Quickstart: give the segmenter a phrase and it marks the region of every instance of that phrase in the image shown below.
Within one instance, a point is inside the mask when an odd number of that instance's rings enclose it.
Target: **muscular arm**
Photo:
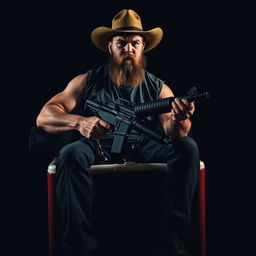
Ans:
[[[73,130],[77,130],[84,136],[95,140],[101,136],[103,136],[105,132],[104,128],[109,129],[110,125],[102,120],[94,116],[92,117],[85,117],[73,114],[70,113],[77,108],[80,102],[82,96],[85,90],[86,84],[87,74],[81,74],[70,81],[66,88],[61,92],[52,97],[43,107],[38,116],[36,122],[37,126],[41,128],[50,133],[60,133],[66,131]]]
[[[185,99],[181,99],[177,98],[172,102],[172,108],[170,112],[169,113],[161,114],[159,115],[159,119],[164,130],[166,134],[167,135],[175,138],[176,137],[180,137],[187,136],[191,128],[191,122],[189,118],[193,114],[194,110],[194,105],[193,101],[192,103]],[[174,95],[171,89],[165,84],[163,84],[163,86],[159,96],[159,99],[170,97],[174,97]]]

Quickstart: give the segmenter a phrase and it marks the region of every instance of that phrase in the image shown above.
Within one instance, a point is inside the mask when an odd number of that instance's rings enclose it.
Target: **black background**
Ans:
[[[16,250],[25,255],[34,255],[34,249],[38,250],[38,255],[46,255],[47,249],[46,170],[39,168],[28,152],[28,140],[31,127],[35,125],[35,120],[43,104],[55,94],[61,91],[73,77],[105,62],[108,56],[94,47],[90,40],[90,34],[93,29],[100,26],[111,27],[111,20],[117,12],[125,8],[135,10],[141,17],[144,31],[160,26],[164,32],[163,40],[156,48],[147,54],[148,70],[164,80],[173,90],[176,95],[183,95],[191,86],[196,85],[200,92],[208,91],[212,97],[197,104],[193,122],[192,132],[199,145],[202,160],[205,162],[207,171],[207,235],[209,255],[230,255],[231,251],[246,250],[241,242],[243,237],[243,227],[248,225],[244,216],[240,214],[248,203],[251,189],[242,173],[246,169],[242,161],[242,154],[246,149],[241,142],[249,140],[250,134],[241,134],[241,129],[246,119],[243,113],[244,104],[233,105],[239,100],[237,91],[243,89],[245,95],[250,95],[247,81],[250,70],[244,67],[248,63],[244,58],[248,50],[247,30],[251,22],[251,16],[245,13],[245,7],[238,4],[209,1],[201,3],[197,2],[141,3],[124,2],[116,4],[112,2],[101,3],[97,2],[74,1],[69,3],[52,3],[40,2],[9,5],[6,10],[7,14],[4,20],[3,55],[4,73],[2,101],[6,100],[8,104],[3,104],[3,137],[5,142],[3,160],[7,165],[2,170],[4,176],[1,187],[4,235],[5,239],[3,245],[7,246],[8,255],[13,255]],[[246,196],[241,196],[241,190],[245,190]]]

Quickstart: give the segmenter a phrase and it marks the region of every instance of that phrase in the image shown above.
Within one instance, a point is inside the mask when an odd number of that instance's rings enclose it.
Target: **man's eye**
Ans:
[[[118,42],[117,45],[119,47],[124,47],[126,44],[126,42]]]

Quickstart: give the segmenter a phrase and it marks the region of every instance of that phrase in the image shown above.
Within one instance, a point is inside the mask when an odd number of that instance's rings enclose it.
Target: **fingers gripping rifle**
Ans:
[[[167,144],[171,143],[171,138],[162,133],[155,129],[147,125],[142,119],[147,116],[150,116],[158,114],[166,113],[171,111],[171,104],[175,97],[171,97],[162,99],[147,103],[135,104],[128,101],[120,98],[115,102],[108,103],[105,105],[99,103],[91,100],[86,101],[85,109],[93,112],[93,114],[97,116],[114,127],[114,138],[111,150],[112,153],[121,153],[126,137],[128,136],[132,129],[140,132],[159,142]],[[178,98],[185,98],[191,101],[209,97],[209,93],[197,94],[196,95],[197,91],[195,87],[192,87],[188,93],[184,96]]]

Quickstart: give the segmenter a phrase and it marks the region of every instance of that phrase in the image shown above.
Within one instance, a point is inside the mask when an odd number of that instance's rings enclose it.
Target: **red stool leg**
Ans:
[[[199,236],[200,242],[200,256],[206,256],[206,199],[205,180],[205,175],[206,171],[204,165],[200,167],[199,179],[198,188],[198,193],[199,201],[198,199],[199,207],[199,228],[200,238]]]
[[[49,252],[49,256],[53,256],[54,254],[54,181],[55,173],[52,173],[48,171],[47,176],[47,180],[48,198],[48,240]]]

